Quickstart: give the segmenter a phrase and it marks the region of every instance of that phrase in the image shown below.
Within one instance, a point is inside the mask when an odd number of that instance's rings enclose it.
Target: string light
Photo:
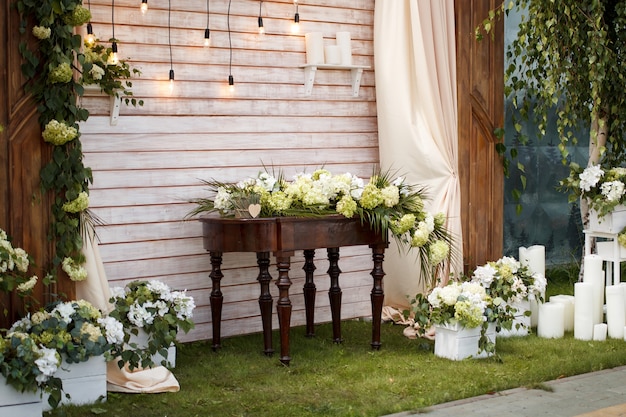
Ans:
[[[112,18],[112,35],[111,42],[112,40],[111,49],[111,54],[108,58],[107,63],[111,64],[112,65],[116,65],[119,63],[118,52],[118,47],[115,36],[114,10],[114,0],[112,0],[112,9],[111,7],[112,13],[111,12]]]
[[[262,5],[263,1],[261,0],[260,1],[259,9],[258,24],[258,30],[260,35],[266,34],[265,33],[265,31],[263,23],[262,12]]]
[[[297,34],[300,30],[300,18],[298,10],[298,4],[297,0],[293,0],[296,6],[296,11],[294,17],[294,22],[292,23],[291,32],[295,34],[296,32]]]
[[[207,23],[204,35],[204,45],[205,47],[209,47],[211,42],[210,35],[209,23],[210,17],[210,0],[207,0],[207,7],[206,5],[207,13]]]
[[[148,0],[142,0],[141,3],[140,9],[142,14],[145,14],[148,10]]]
[[[171,30],[171,0],[168,0],[168,40],[170,59],[169,82],[170,80],[170,90],[174,89],[173,88],[175,76],[174,78],[173,60],[172,55]]]
[[[230,16],[231,0],[229,0],[228,6],[227,17],[227,25],[229,41],[229,72],[228,81],[229,89],[232,93],[234,90],[234,78],[232,74],[232,44],[230,24]]]
[[[91,47],[95,44],[96,38],[93,32],[93,28],[90,20],[87,24],[86,28],[87,30],[87,34],[85,38],[85,43],[86,41],[87,45]],[[90,5],[90,0],[88,0],[88,9],[91,14]]]

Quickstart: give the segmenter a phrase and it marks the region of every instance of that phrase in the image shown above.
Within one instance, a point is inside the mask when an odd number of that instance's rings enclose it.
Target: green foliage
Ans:
[[[610,339],[604,342],[576,341],[571,333],[560,339],[543,339],[533,334],[527,337],[498,338],[496,345],[500,359],[477,359],[453,361],[433,356],[433,342],[425,339],[409,340],[403,334],[404,326],[383,323],[381,330],[382,349],[374,352],[369,345],[371,334],[370,321],[342,321],[342,344],[332,342],[332,325],[328,323],[316,326],[316,338],[307,338],[303,327],[292,328],[291,347],[292,362],[289,367],[281,366],[276,356],[270,357],[263,355],[263,334],[254,334],[223,339],[223,347],[217,352],[212,351],[210,342],[189,343],[178,347],[176,367],[173,371],[182,388],[179,392],[158,394],[131,394],[109,393],[106,403],[98,404],[96,408],[107,410],[100,415],[107,417],[130,415],[134,417],[170,416],[183,417],[207,416],[306,417],[326,416],[332,417],[381,416],[404,412],[416,414],[433,405],[519,387],[537,386],[544,382],[564,377],[626,365],[626,351],[621,340]],[[50,417],[83,417],[89,415],[94,406],[64,407],[52,412]],[[278,340],[278,332],[274,332],[274,345]]]
[[[53,274],[64,259],[70,258],[77,264],[83,263],[79,253],[83,245],[80,225],[82,213],[69,213],[63,210],[63,205],[75,199],[80,192],[87,192],[93,180],[91,170],[84,165],[78,124],[88,119],[90,113],[78,104],[77,97],[84,93],[83,83],[97,83],[106,94],[117,96],[121,93],[126,96],[126,102],[135,105],[144,103],[132,98],[130,77],[138,74],[139,70],[133,70],[123,61],[114,65],[107,65],[102,59],[105,53],[110,53],[110,48],[97,45],[88,50],[90,58],[99,57],[96,61],[85,60],[85,53],[81,50],[83,38],[75,33],[74,25],[79,26],[90,20],[91,13],[82,6],[82,0],[18,0],[15,4],[21,17],[20,30],[23,39],[18,48],[23,58],[22,71],[29,81],[25,90],[31,94],[38,106],[39,122],[44,132],[49,123],[54,121],[78,132],[67,141],[59,142],[53,147],[51,160],[40,172],[42,190],[53,194],[52,209],[53,221],[50,237],[55,243],[55,255],[49,267]],[[102,66],[102,72],[95,76],[90,71],[96,63]],[[70,75],[73,70],[83,71],[83,76],[76,80]],[[74,67],[75,61],[87,68]],[[85,77],[85,68],[92,78]]]
[[[527,144],[528,139],[522,132],[521,123],[530,119],[538,128],[538,137],[544,137],[548,128],[548,114],[554,110],[557,115],[556,127],[560,140],[558,145],[564,165],[569,162],[569,147],[578,143],[577,132],[597,121],[607,129],[607,146],[600,149],[604,166],[619,166],[626,161],[626,97],[623,93],[626,88],[626,77],[624,70],[626,31],[626,2],[613,0],[565,0],[557,2],[550,0],[512,0],[503,2],[501,7],[493,11],[476,31],[477,39],[490,32],[494,21],[514,9],[523,14],[517,37],[506,50],[505,94],[514,105],[513,120],[521,145]],[[508,150],[499,143],[498,152],[513,161],[516,157],[512,148]]]

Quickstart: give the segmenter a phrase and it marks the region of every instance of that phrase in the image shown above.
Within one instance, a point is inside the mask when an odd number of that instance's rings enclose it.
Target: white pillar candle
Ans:
[[[605,323],[598,323],[600,324],[595,324],[593,330],[593,340],[596,341],[604,341],[606,340],[607,332],[607,324]]]
[[[564,304],[547,302],[540,305],[539,308],[537,332],[539,337],[548,338],[562,338],[564,335]]]
[[[540,304],[538,300],[533,298],[533,299],[528,300],[530,301],[531,320],[531,327],[535,328],[538,324],[538,318],[539,306]]]
[[[518,251],[519,253],[519,260],[522,266],[526,266],[532,274],[536,273],[540,273],[545,276],[545,246],[541,245],[534,245],[527,248],[521,246]]]
[[[593,254],[591,255],[586,255],[584,259],[584,267],[583,282],[592,283],[593,303],[592,318],[594,324],[603,323],[604,291],[604,287],[605,287],[603,270],[602,269],[603,259],[598,255]]]
[[[325,45],[324,51],[325,63],[331,65],[337,65],[341,64],[341,59],[340,50],[337,45]]]
[[[608,337],[623,339],[624,335],[624,327],[626,323],[625,317],[624,292],[622,287],[618,285],[606,286],[606,305],[607,309],[606,316],[606,320],[608,331]]]
[[[626,283],[624,282],[623,282],[619,284],[618,287],[622,288],[624,300],[625,310],[625,322],[626,320]],[[625,338],[626,336],[626,331],[625,333]]]
[[[578,282],[574,284],[575,307],[574,308],[574,335],[575,339],[584,340],[591,340],[593,335],[593,291],[593,287],[592,283],[586,282]]]
[[[322,33],[318,32],[305,33],[306,51],[306,58],[307,64],[324,64],[324,49],[323,38]]]
[[[336,32],[336,42],[340,49],[340,61],[341,65],[349,66],[352,65],[352,56],[351,37],[350,32]]]
[[[548,301],[558,303],[563,303],[564,307],[564,330],[567,332],[574,330],[574,307],[575,297],[571,295],[556,295],[550,297]]]

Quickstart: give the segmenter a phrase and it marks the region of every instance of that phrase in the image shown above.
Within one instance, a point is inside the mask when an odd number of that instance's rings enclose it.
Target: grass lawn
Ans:
[[[543,339],[532,335],[521,338],[498,338],[497,343],[497,357],[457,362],[435,357],[433,353],[433,342],[421,339],[409,340],[402,335],[403,326],[383,324],[381,338],[383,346],[379,352],[370,349],[371,326],[370,322],[353,320],[342,322],[343,343],[338,345],[331,342],[332,328],[330,324],[318,325],[316,338],[304,338],[304,327],[293,327],[291,341],[291,367],[281,365],[277,356],[267,358],[262,354],[263,342],[261,333],[224,339],[221,351],[213,352],[208,342],[187,343],[178,349],[177,366],[173,371],[181,386],[181,392],[161,394],[122,394],[110,393],[106,402],[90,406],[60,408],[46,415],[72,417],[96,415],[110,417],[273,416],[379,416],[404,411],[415,410],[435,404],[521,386],[540,387],[542,382],[562,377],[626,365],[626,342],[619,340],[596,342],[575,340],[570,332],[562,339]],[[569,278],[560,277],[558,282],[550,282],[547,294],[572,293],[573,283]],[[274,338],[275,349],[279,340],[277,331]]]

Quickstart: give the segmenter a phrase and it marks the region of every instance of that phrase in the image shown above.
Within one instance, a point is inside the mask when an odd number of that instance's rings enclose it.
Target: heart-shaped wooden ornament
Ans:
[[[261,210],[261,205],[259,204],[251,204],[248,206],[248,210],[253,219],[254,218],[255,218],[260,214]]]

